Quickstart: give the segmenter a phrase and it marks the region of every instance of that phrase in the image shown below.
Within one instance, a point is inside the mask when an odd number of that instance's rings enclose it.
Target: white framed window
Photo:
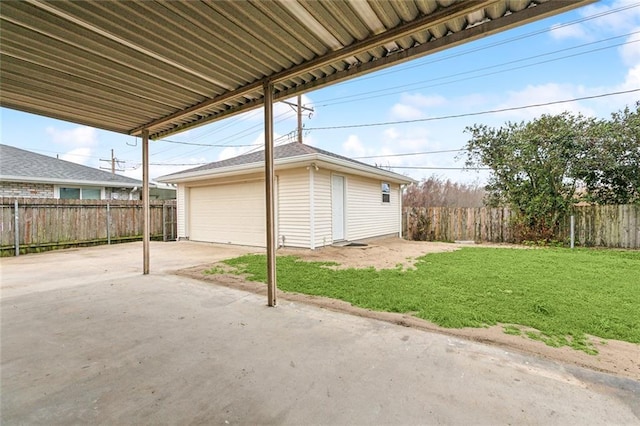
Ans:
[[[63,186],[57,186],[54,193],[55,197],[61,199],[74,199],[95,200],[99,200],[104,198],[104,188],[96,187]]]
[[[382,182],[381,185],[382,199],[382,203],[390,203],[390,184],[386,182]]]

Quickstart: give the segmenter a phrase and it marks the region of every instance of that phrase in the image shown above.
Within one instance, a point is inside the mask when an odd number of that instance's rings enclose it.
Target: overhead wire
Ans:
[[[499,46],[594,19],[640,6],[640,2],[599,13],[541,30],[536,31],[459,52],[427,61],[405,66],[395,67],[391,70],[359,78],[358,81],[374,78],[450,59],[493,47]],[[597,41],[502,63],[442,77],[364,93],[350,96],[359,98],[354,100],[346,100],[342,97],[313,102],[317,106],[327,106],[392,95],[398,92],[369,96],[373,93],[377,93],[415,86],[428,81],[436,81],[478,72],[568,51],[636,34],[640,31],[624,34]],[[393,121],[381,123],[371,123],[305,128],[306,131],[364,127],[391,125],[425,121],[441,120],[495,113],[557,104],[634,92],[640,89],[617,92],[558,101],[470,113],[420,119]],[[525,65],[431,85],[415,87],[414,90],[449,84],[515,70],[591,53],[640,41],[632,40],[626,42],[599,48]],[[241,144],[233,145],[221,143],[213,144],[200,144],[192,142],[165,140],[163,141],[180,145],[189,145],[202,147],[172,158],[183,158],[187,154],[209,148],[224,147],[249,147],[255,144]],[[190,139],[193,141],[218,132],[250,117],[243,115],[227,125],[222,126],[211,132],[207,132]],[[242,136],[253,134],[249,131],[263,125],[259,123],[223,139],[231,142]],[[395,154],[390,156],[421,155],[423,153],[408,153],[406,154]],[[359,159],[388,157],[386,156],[370,156],[368,157],[355,157]],[[341,102],[317,104],[340,98]],[[276,139],[275,144],[288,134]],[[445,150],[451,152],[456,152],[462,150]],[[165,163],[161,165],[174,165],[171,163]],[[257,146],[251,152],[261,147]],[[198,163],[187,165],[198,165]]]
[[[632,93],[640,91],[640,88],[614,92],[610,92],[596,95],[579,97],[568,99],[547,102],[495,109],[466,113],[406,120],[353,124],[332,126],[312,127],[306,129],[310,131],[323,130],[330,130],[350,128],[372,127],[432,121],[459,118],[475,116],[498,113],[553,105],[571,102],[593,99],[601,98],[605,97]]]
[[[435,58],[429,57],[422,60],[417,60],[412,63],[400,65],[391,69],[375,73],[371,75],[361,77],[356,80],[351,80],[336,84],[339,85],[346,85],[369,79],[373,79],[414,68],[420,67],[462,56],[495,47],[532,37],[546,33],[556,31],[566,27],[582,23],[605,16],[616,13],[623,12],[636,7],[640,7],[640,2],[636,2],[616,8],[597,13],[568,22],[537,30],[516,36],[471,48],[462,50],[452,54],[444,55]]]
[[[354,159],[365,159],[395,157],[410,156],[421,155],[434,154],[447,153],[465,151],[465,148],[459,149],[450,149],[446,150],[428,151],[409,153],[391,154],[373,155],[367,156],[351,157]]]
[[[572,21],[535,31],[469,49],[467,49],[448,55],[422,62],[404,66],[401,65],[392,69],[369,76],[360,77],[359,79],[343,83],[339,83],[339,85],[378,77],[393,73],[401,72],[409,69],[447,60],[490,48],[500,46],[531,37],[581,23],[608,15],[625,11],[640,6],[640,2],[638,2],[577,19]],[[237,123],[248,119],[258,113],[253,111],[247,115],[243,115],[233,119],[227,123],[212,130],[196,136],[191,139],[192,142],[206,136],[214,134]],[[591,44],[600,43],[607,40],[602,40],[590,43],[587,43],[583,45],[518,60],[457,74],[455,75],[462,75],[474,72],[478,72],[479,70],[492,68],[547,55],[586,46]],[[373,93],[406,87],[410,85],[402,85],[371,92],[367,92],[366,95]],[[343,97],[316,101],[311,103],[312,105],[337,99],[340,99],[342,103],[346,102]],[[237,138],[248,129],[230,137]],[[443,84],[450,84],[463,80],[457,80]],[[338,103],[323,104],[322,106],[333,105]],[[368,96],[357,100],[371,99]],[[451,75],[447,76],[438,79],[451,78]],[[623,36],[611,37],[611,39],[618,38]],[[420,84],[423,82],[416,82],[411,84]],[[254,128],[261,125],[259,124],[250,128]],[[221,143],[219,144],[226,146],[228,144]],[[527,66],[532,66],[537,64],[531,64]],[[505,69],[503,72],[510,71]],[[431,81],[438,80],[433,78]],[[355,97],[360,95],[351,95]],[[482,76],[471,77],[477,78]],[[425,88],[419,87],[415,89]]]
[[[401,85],[336,98],[332,98],[324,101],[317,101],[318,103],[323,102],[321,105],[315,105],[315,107],[323,107],[366,100],[398,94],[403,92],[410,88],[413,90],[418,90],[452,84],[526,68],[584,55],[629,44],[640,42],[640,39],[632,40],[572,54],[519,66],[504,69],[467,77],[438,83],[423,85],[424,83],[450,79],[453,77],[462,76],[521,62],[583,47],[637,34],[639,34],[640,30],[630,33],[580,45],[510,61],[462,72]]]

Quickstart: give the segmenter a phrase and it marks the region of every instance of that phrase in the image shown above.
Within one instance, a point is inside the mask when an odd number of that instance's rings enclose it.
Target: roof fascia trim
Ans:
[[[140,187],[142,186],[142,182],[137,184],[133,183],[117,181],[99,181],[63,179],[38,177],[7,175],[0,175],[0,182],[4,181],[7,182],[26,182],[31,183],[52,184],[56,185],[61,184],[68,184],[78,186],[96,186],[129,188]],[[150,188],[156,185],[150,184]]]
[[[307,166],[309,162],[316,161],[335,166],[346,168],[355,171],[354,175],[375,176],[394,181],[394,183],[407,183],[418,182],[411,178],[394,172],[384,170],[373,166],[355,163],[319,153],[312,153],[303,155],[279,159],[275,159],[275,166],[276,170],[298,166]],[[264,171],[264,162],[254,162],[252,163],[204,170],[160,177],[155,181],[166,183],[183,183],[195,181],[208,178],[220,178]]]

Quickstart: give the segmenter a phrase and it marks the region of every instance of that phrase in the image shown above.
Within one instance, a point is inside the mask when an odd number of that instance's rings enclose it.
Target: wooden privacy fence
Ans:
[[[512,214],[508,208],[465,208],[431,207],[429,208],[405,208],[403,218],[404,236],[408,239],[426,241],[454,241],[458,240],[475,241],[509,242],[514,239],[508,222]]]
[[[407,239],[427,241],[456,241],[460,240],[482,242],[508,243],[516,241],[510,223],[513,213],[507,208],[464,208],[430,207],[428,208],[405,208],[403,213],[403,234]],[[618,248],[640,248],[640,205],[595,205],[593,206],[575,206],[572,211],[575,222],[575,244],[581,246],[594,246]],[[570,218],[568,216],[557,237],[558,241],[568,242],[570,238]]]
[[[75,200],[28,198],[10,198],[2,197],[0,201],[0,228],[1,232],[0,247],[2,257],[60,248],[142,240],[143,230],[143,201],[109,200]],[[172,240],[176,239],[176,200],[151,200],[150,205],[150,231],[152,239]]]

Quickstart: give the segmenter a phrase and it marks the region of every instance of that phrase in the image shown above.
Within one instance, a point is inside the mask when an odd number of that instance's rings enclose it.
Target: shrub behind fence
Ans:
[[[403,216],[403,234],[407,239],[427,241],[448,241],[469,240],[479,242],[510,243],[516,241],[510,222],[513,213],[507,208],[464,208],[430,207],[428,208],[405,208]],[[595,206],[574,206],[572,213],[575,219],[575,237],[576,245],[622,248],[640,248],[640,206],[635,205]],[[568,216],[557,237],[557,241],[568,242],[570,237],[570,220]]]

